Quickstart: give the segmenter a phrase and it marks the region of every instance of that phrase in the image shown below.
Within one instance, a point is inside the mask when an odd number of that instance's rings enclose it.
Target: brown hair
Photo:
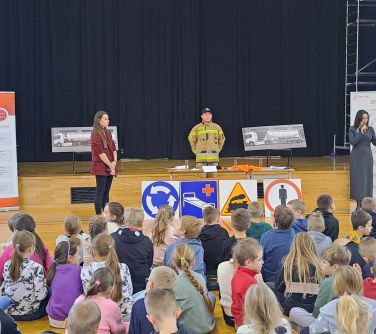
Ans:
[[[368,309],[366,304],[361,301],[355,296],[348,295],[340,297],[336,306],[336,316],[337,326],[343,334],[366,334],[369,325],[370,317],[368,313]]]
[[[351,254],[349,250],[344,246],[334,245],[332,245],[328,247],[322,252],[322,259],[326,261],[332,266],[336,264],[340,266],[345,265],[349,265],[349,264],[351,260]]]
[[[51,286],[51,284],[56,273],[56,269],[58,265],[67,264],[69,256],[73,256],[77,253],[78,249],[78,244],[75,242],[71,240],[67,241],[63,241],[58,244],[55,249],[54,254],[54,260],[48,271],[46,279],[48,285]]]
[[[371,197],[364,197],[361,202],[361,207],[363,210],[370,211],[375,211],[376,209],[376,199]]]
[[[325,221],[321,212],[319,211],[315,211],[310,214],[307,219],[308,225],[308,231],[314,231],[322,233],[325,229]]]
[[[10,276],[13,282],[17,281],[20,277],[21,273],[21,265],[23,261],[23,257],[26,251],[31,247],[35,247],[36,242],[35,237],[31,232],[24,230],[20,231],[17,231],[14,235],[12,240],[12,244],[14,249],[9,268]]]
[[[21,213],[14,218],[14,222],[13,224],[14,228],[16,231],[20,231],[25,230],[30,232],[34,235],[35,239],[35,246],[36,250],[35,251],[41,260],[43,267],[46,268],[47,266],[47,262],[45,246],[44,246],[43,242],[39,236],[35,231],[36,225],[34,220],[31,215],[30,215],[26,213]]]
[[[351,213],[351,221],[353,228],[354,231],[358,230],[359,227],[365,227],[369,221],[372,221],[372,218],[369,213],[362,209],[359,209]]]
[[[305,211],[305,206],[304,202],[298,199],[295,199],[288,202],[287,205],[290,206],[293,211],[301,211],[299,212],[303,215]]]
[[[157,320],[162,321],[166,317],[172,317],[176,318],[176,311],[178,307],[176,301],[176,297],[172,289],[161,289],[157,288],[147,293],[145,297],[145,304],[146,310],[148,315],[153,315]]]
[[[299,283],[310,283],[319,284],[323,279],[320,264],[320,260],[317,254],[316,245],[312,237],[306,232],[302,232],[295,235],[292,243],[291,248],[284,261],[283,268],[284,266],[284,279],[286,286],[285,294],[287,295],[294,280],[294,276],[297,276]],[[314,268],[314,277],[312,277],[312,268]],[[305,297],[308,291],[304,291],[303,296]]]
[[[363,239],[362,239],[360,243],[359,244],[359,253],[360,253],[362,257],[366,257],[367,259],[371,261],[375,261],[376,259],[376,239],[372,237],[367,237]]]
[[[106,204],[109,210],[111,215],[116,217],[114,221],[116,223],[120,226],[124,225],[124,209],[123,205],[117,202],[110,202]]]
[[[77,235],[81,232],[81,222],[80,218],[74,215],[69,215],[65,218],[64,223],[64,225],[66,233],[69,238],[76,243],[80,244],[80,240]]]
[[[317,206],[320,211],[327,211],[330,209],[334,202],[332,196],[328,194],[322,194],[324,195],[320,195],[317,199]]]
[[[137,207],[128,207],[130,208],[125,208],[124,213],[124,223],[125,221],[127,227],[132,227],[141,228],[144,218],[144,213],[142,209]]]
[[[100,293],[104,293],[114,286],[114,277],[113,273],[109,268],[105,267],[101,267],[94,272],[89,284],[89,287],[86,294],[86,297],[98,295],[96,294]]]
[[[252,202],[248,205],[248,209],[250,213],[252,219],[253,218],[262,218],[264,215],[264,209],[262,204],[256,201],[253,202]]]
[[[334,272],[333,276],[333,281],[332,285],[334,293],[338,296],[342,296],[346,293],[360,295],[358,294],[362,294],[363,288],[363,282],[361,274],[356,270],[350,266],[341,266]]]
[[[173,289],[175,285],[176,278],[176,274],[172,268],[165,266],[159,266],[153,268],[149,276],[149,281],[153,284],[154,288],[169,289]]]
[[[205,224],[211,224],[216,223],[220,216],[220,213],[218,209],[212,206],[208,206],[204,208],[202,212],[203,212],[203,219]]]
[[[13,215],[8,218],[8,227],[10,231],[14,232],[15,230],[14,225],[16,218],[22,214],[21,212],[19,213],[17,213]]]
[[[89,218],[89,223],[88,228],[89,226],[89,234],[92,241],[98,234],[105,232],[107,232],[107,223],[102,215],[96,215]]]
[[[195,254],[192,248],[188,245],[184,243],[176,245],[173,253],[172,260],[173,265],[178,269],[183,271],[192,285],[194,286],[197,291],[203,298],[209,312],[213,314],[214,311],[213,306],[209,298],[207,293],[201,285],[193,275],[192,276],[191,268],[194,262]]]
[[[92,243],[92,248],[94,249],[98,256],[102,257],[106,257],[105,266],[111,270],[113,274],[114,278],[114,282],[113,283],[114,287],[111,292],[111,299],[116,302],[120,300],[122,296],[122,281],[120,273],[120,266],[118,258],[115,249],[115,243],[113,238],[109,234],[105,233],[101,233],[95,237]]]
[[[195,217],[191,216],[183,216],[180,218],[181,226],[181,230],[182,230],[186,231],[184,235],[186,239],[193,239],[198,238],[201,232],[202,226],[202,224],[200,220]]]
[[[107,148],[106,136],[106,132],[109,132],[109,130],[101,127],[100,122],[101,118],[105,115],[107,115],[109,114],[105,111],[97,111],[94,117],[93,128],[91,135],[92,137],[94,132],[100,133],[99,134],[100,136],[104,147]]]
[[[249,211],[249,210],[243,208],[239,208],[235,210],[234,210],[231,216],[231,226],[237,231],[242,232],[246,231],[249,227],[250,225],[251,215]]]
[[[274,215],[275,225],[280,229],[289,229],[291,226],[294,220],[294,216],[292,210],[287,207],[280,205],[275,208]]]
[[[233,257],[240,266],[244,266],[246,261],[250,259],[252,261],[254,261],[259,255],[263,250],[261,246],[257,240],[252,238],[246,238],[238,241],[234,247],[233,252]]]
[[[166,235],[167,229],[169,225],[172,221],[174,217],[174,211],[172,207],[168,205],[164,205],[159,208],[158,213],[156,217],[152,231],[152,237],[151,239],[154,245],[154,246],[165,245],[164,240]]]
[[[250,286],[245,296],[244,303],[244,324],[249,324],[254,323],[255,331],[260,334],[266,334],[271,332],[277,327],[281,325],[282,313],[281,309],[274,293],[265,283],[258,283]]]
[[[73,305],[69,312],[67,320],[67,329],[69,334],[80,334],[84,333],[89,334],[96,334],[97,332],[101,317],[101,313],[98,306],[92,301],[87,300],[83,300]]]

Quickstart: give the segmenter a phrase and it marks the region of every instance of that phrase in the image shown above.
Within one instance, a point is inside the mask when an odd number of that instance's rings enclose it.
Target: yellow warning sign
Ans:
[[[251,202],[251,200],[242,186],[238,181],[233,188],[226,202],[221,211],[221,215],[224,216],[231,216],[232,212],[236,209],[240,208],[244,208],[246,209]]]

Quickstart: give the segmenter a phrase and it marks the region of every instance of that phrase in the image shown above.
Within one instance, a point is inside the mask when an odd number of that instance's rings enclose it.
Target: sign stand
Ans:
[[[289,152],[287,164],[287,167],[292,168],[293,166],[292,161],[293,163],[293,153],[292,148],[287,148],[289,149],[284,149],[272,150],[275,151],[287,151]],[[270,162],[271,164],[272,157],[271,153],[272,149],[268,149],[267,152],[267,159],[266,164],[267,162],[267,167],[270,167]]]

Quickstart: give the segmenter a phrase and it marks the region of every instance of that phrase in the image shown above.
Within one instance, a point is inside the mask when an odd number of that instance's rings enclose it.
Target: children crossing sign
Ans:
[[[220,193],[219,191],[220,203],[220,211],[222,217],[230,217],[234,210],[239,208],[243,208],[247,209],[249,204],[254,201],[257,201],[257,180],[220,180],[219,185]]]

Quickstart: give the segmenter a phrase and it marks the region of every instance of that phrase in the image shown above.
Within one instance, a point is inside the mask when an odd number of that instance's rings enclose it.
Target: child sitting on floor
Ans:
[[[315,211],[319,210],[322,214],[325,222],[325,229],[323,233],[328,236],[334,241],[334,240],[338,239],[339,231],[339,224],[338,219],[334,216],[335,208],[335,204],[333,199],[331,195],[327,194],[322,194],[324,195],[319,196],[317,200],[317,208]]]
[[[225,229],[219,224],[220,220],[220,213],[218,209],[212,206],[208,206],[203,209],[203,215],[204,225],[202,228],[199,238],[201,240],[204,251],[204,261],[206,265],[206,273],[209,274],[216,275],[218,266],[220,262],[220,257],[221,247],[224,241],[228,239],[229,237],[227,230]]]
[[[124,206],[117,202],[110,202],[108,203],[107,203],[102,214],[105,219],[107,223],[108,234],[112,234],[114,232],[118,231],[119,228],[125,227],[124,224]]]
[[[271,225],[263,221],[264,217],[264,211],[263,207],[260,203],[255,201],[255,202],[250,203],[248,207],[248,211],[250,212],[250,220],[251,218],[250,226],[247,230],[246,233],[247,237],[251,237],[259,241],[262,235],[273,227]]]
[[[304,202],[298,199],[295,199],[288,202],[287,205],[292,211],[294,215],[294,221],[292,225],[292,227],[296,233],[303,232],[307,232],[308,227],[307,224],[307,219],[304,218],[305,208]]]
[[[101,318],[101,314],[99,309],[97,305],[92,301],[88,300],[84,300],[73,305],[69,312],[68,317],[65,322],[66,334],[83,334],[81,333],[90,334],[97,334],[99,325]]]
[[[204,250],[201,242],[199,238],[200,233],[202,228],[202,224],[198,218],[191,216],[182,216],[178,222],[175,231],[175,235],[178,237],[175,243],[169,245],[166,250],[163,262],[163,266],[170,266],[172,262],[173,254],[174,250],[176,246],[183,243],[188,245],[194,250],[195,256],[195,262],[193,265],[193,271],[201,275],[205,278]]]
[[[113,288],[114,290],[115,279],[111,270],[103,266],[95,271],[88,286],[86,294],[78,297],[75,303],[85,300],[93,301],[99,307],[101,314],[101,318],[98,330],[98,334],[126,334],[126,326],[122,321],[122,317],[120,309],[117,303],[115,303],[111,298]]]
[[[79,248],[77,243],[70,240],[60,242],[55,249],[53,263],[50,268],[47,277],[47,283],[51,289],[51,296],[47,306],[47,312],[49,317],[49,321],[52,327],[60,328],[64,328],[64,322],[68,315],[70,309],[77,298],[83,291],[80,276],[81,272],[80,261]],[[67,282],[69,282],[69,289],[67,289]]]
[[[321,256],[322,252],[328,247],[332,244],[332,242],[331,238],[322,233],[325,229],[325,224],[324,219],[320,211],[315,211],[317,212],[312,212],[309,216],[307,220],[308,224],[308,234],[315,240],[318,255]]]
[[[244,325],[240,326],[237,331],[237,334],[257,334],[264,333],[271,334],[273,333],[280,334],[278,333],[291,334],[291,327],[288,321],[284,319],[278,302],[272,290],[263,283],[252,285],[247,291],[244,302]]]
[[[231,281],[232,299],[231,311],[233,315],[235,324],[238,327],[243,325],[244,317],[244,298],[247,291],[250,286],[258,283],[256,277],[260,274],[263,263],[263,251],[258,241],[252,238],[247,238],[239,241],[234,248],[234,258],[238,265],[237,269]]]
[[[2,286],[5,295],[11,299],[11,304],[7,311],[16,321],[26,321],[40,319],[46,315],[46,307],[49,299],[46,283],[44,277],[43,267],[30,259],[34,252],[36,243],[35,237],[30,231],[19,231],[15,233],[12,241],[14,250],[11,260],[7,261],[4,266],[4,279]]]

